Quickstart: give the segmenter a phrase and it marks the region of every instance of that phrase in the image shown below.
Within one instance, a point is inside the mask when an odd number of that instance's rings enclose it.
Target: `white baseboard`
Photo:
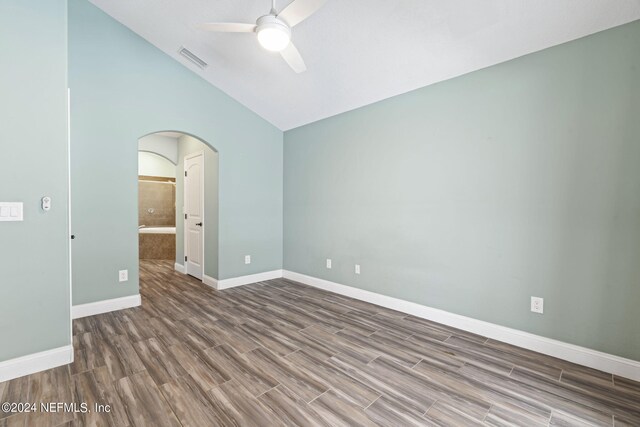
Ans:
[[[258,282],[260,281],[269,280],[282,277],[282,270],[275,270],[275,271],[260,273],[251,275],[243,276],[221,280],[219,280],[207,275],[203,275],[202,282],[206,285],[211,287],[217,290],[221,290],[234,287]],[[184,266],[175,262],[174,267],[176,271],[186,275]]]
[[[243,285],[250,284],[262,281],[270,280],[283,277],[283,270],[276,270],[272,271],[243,276],[228,279],[218,280],[217,283],[216,289],[221,290],[234,287]]]
[[[75,319],[95,315],[128,308],[136,307],[141,305],[141,295],[135,295],[90,303],[78,305],[74,305],[72,308],[72,318]]]
[[[64,365],[68,364],[73,362],[73,347],[71,345],[61,347],[8,360],[0,363],[0,383],[16,378]]]
[[[529,333],[479,320],[418,304],[360,289],[285,270],[282,277],[318,288],[385,307],[483,336],[578,364],[637,381],[640,381],[640,361],[636,361]]]
[[[211,287],[215,289],[218,289],[218,280],[212,277],[205,275],[203,275],[203,279],[202,282],[206,285]]]

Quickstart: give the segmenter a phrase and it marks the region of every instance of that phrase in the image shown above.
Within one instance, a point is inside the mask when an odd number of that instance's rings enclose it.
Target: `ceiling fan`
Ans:
[[[279,13],[275,8],[275,0],[272,0],[272,7],[269,14],[259,17],[255,24],[243,23],[208,23],[200,25],[201,30],[216,32],[245,33],[256,32],[259,43],[266,49],[270,51],[279,52],[288,65],[297,73],[306,72],[306,66],[299,52],[291,41],[291,28],[310,16],[324,4],[327,0],[294,0]]]

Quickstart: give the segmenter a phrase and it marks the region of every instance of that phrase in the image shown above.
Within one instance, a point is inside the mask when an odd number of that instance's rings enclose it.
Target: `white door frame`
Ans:
[[[205,264],[206,258],[205,253],[205,228],[206,226],[205,217],[205,155],[204,150],[201,150],[185,155],[183,159],[183,172],[185,172],[184,163],[185,165],[186,160],[201,156],[202,156],[200,180],[200,188],[201,192],[200,197],[201,203],[202,233],[201,232],[202,258],[201,262],[202,268],[202,278],[201,280],[204,284],[204,278],[206,277],[205,268]],[[183,206],[183,255],[186,256],[188,244],[187,220],[184,216],[185,212],[186,186],[183,178],[183,198],[182,202]],[[183,261],[184,269],[184,273],[188,275],[188,265],[186,261]]]
[[[70,88],[67,88],[67,207],[68,211],[67,224],[68,252],[69,284],[69,300],[70,304],[69,308],[70,320],[70,343],[73,348],[73,264],[72,258],[73,254],[72,249],[73,238],[71,237],[72,233],[72,220],[71,199],[72,195],[71,190],[71,92]],[[72,354],[72,362],[73,360],[73,352]]]

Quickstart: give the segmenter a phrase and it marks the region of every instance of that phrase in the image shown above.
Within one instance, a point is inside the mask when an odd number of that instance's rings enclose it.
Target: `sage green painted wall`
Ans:
[[[614,354],[640,361],[640,122],[640,21],[613,29],[421,89],[315,123],[285,133],[284,265],[286,269]],[[530,296],[545,297],[544,315],[529,312]],[[325,269],[325,258],[333,258],[333,270]],[[362,275],[353,273],[356,262],[362,265]]]
[[[195,135],[215,147],[219,153],[219,278],[224,279],[282,268],[282,137],[282,132],[159,50],[85,0],[69,0],[69,80],[71,91],[72,230],[78,236],[73,245],[73,303],[78,304],[138,294],[137,167],[138,138],[157,131],[179,131]],[[120,269],[129,269],[129,282],[118,283]],[[244,254],[252,254],[252,264],[244,265]]]
[[[64,346],[70,345],[70,296],[68,242],[68,229],[67,94],[67,1],[31,0],[2,0],[0,4],[0,56],[3,64],[0,71],[0,202],[24,202],[24,222],[0,222],[0,330],[2,334],[0,349],[0,361]],[[52,196],[52,209],[45,214],[40,208],[40,199],[44,196]]]
[[[176,179],[176,263],[184,266],[184,157],[189,154],[200,151],[204,151],[204,169],[205,173],[204,180],[204,230],[205,234],[204,241],[205,257],[204,272],[207,276],[218,279],[218,223],[219,219],[218,208],[218,172],[219,166],[218,153],[202,142],[192,136],[184,135],[178,140],[178,161]]]

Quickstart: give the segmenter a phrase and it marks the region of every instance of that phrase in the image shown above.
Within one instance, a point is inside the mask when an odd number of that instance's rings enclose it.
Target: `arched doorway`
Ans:
[[[144,263],[153,264],[155,269],[161,268],[174,269],[181,273],[188,274],[214,287],[218,277],[218,152],[210,144],[195,136],[181,131],[161,131],[142,136],[138,142],[138,196],[139,256],[141,271]]]

